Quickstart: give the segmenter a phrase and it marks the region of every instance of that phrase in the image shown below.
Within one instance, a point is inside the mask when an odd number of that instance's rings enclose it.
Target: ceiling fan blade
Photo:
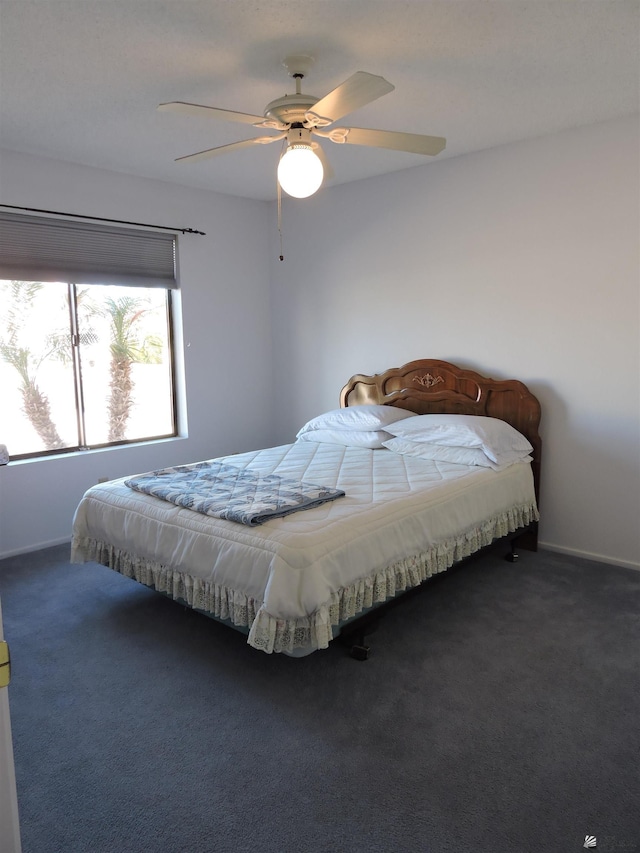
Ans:
[[[342,117],[362,107],[380,97],[394,90],[395,87],[382,77],[359,71],[355,73],[344,82],[314,104],[313,108],[309,110],[310,124],[316,117],[319,121],[320,126],[330,124]]]
[[[208,117],[230,121],[234,121],[253,125],[265,123],[265,117],[248,114],[239,112],[183,102],[169,102],[158,105],[157,110],[185,114],[200,117]]]
[[[441,152],[446,147],[446,139],[439,137],[408,133],[358,128],[336,128],[334,132],[340,132],[340,135],[344,134],[344,138],[337,138],[335,141],[364,146],[386,148],[394,150],[433,156]],[[334,131],[326,133],[329,138]]]
[[[228,144],[201,151],[193,154],[177,158],[175,162],[196,162],[222,154],[259,144],[267,144],[278,140],[284,138],[287,134],[282,134],[272,137],[257,137]]]

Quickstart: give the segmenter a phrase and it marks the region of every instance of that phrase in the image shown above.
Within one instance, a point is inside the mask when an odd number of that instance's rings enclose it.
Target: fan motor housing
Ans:
[[[264,113],[265,117],[269,118],[273,118],[284,124],[294,124],[304,122],[306,113],[318,102],[319,98],[311,95],[301,94],[294,94],[290,95],[286,95],[271,102],[266,107]]]

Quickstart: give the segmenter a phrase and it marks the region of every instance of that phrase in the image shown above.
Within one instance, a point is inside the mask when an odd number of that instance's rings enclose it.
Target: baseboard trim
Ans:
[[[561,546],[546,542],[539,541],[539,548],[545,550],[585,559],[640,571],[640,562],[619,559],[613,557]]]
[[[69,536],[58,539],[52,540],[38,544],[34,544],[13,550],[0,553],[0,560],[1,560],[28,553],[39,551],[47,548],[65,544],[70,544],[71,540]]]

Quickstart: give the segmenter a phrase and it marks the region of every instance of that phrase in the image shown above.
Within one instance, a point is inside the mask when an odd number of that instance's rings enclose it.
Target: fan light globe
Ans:
[[[321,161],[308,144],[291,144],[280,160],[277,171],[278,180],[283,190],[289,195],[296,198],[306,198],[312,195],[320,188],[324,176],[323,167]]]

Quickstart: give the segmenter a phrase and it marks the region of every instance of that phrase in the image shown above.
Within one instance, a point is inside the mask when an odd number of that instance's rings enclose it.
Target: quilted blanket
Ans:
[[[203,514],[252,526],[298,511],[310,508],[345,495],[344,491],[289,479],[273,474],[266,474],[216,461],[210,461],[159,470],[127,479],[124,484],[133,489]]]

